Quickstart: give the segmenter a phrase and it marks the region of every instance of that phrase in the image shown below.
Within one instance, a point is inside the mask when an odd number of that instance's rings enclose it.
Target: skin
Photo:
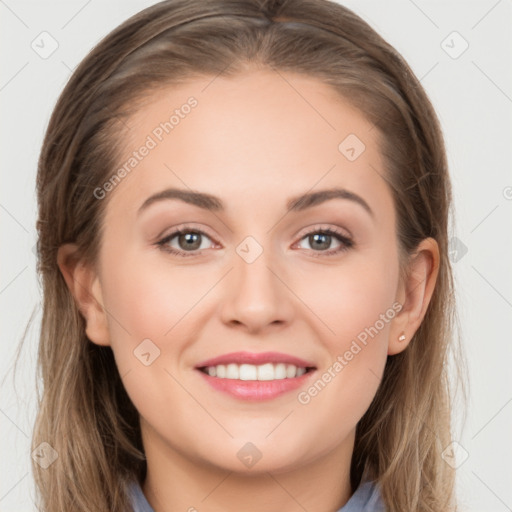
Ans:
[[[423,319],[437,276],[439,253],[435,240],[425,239],[410,260],[410,278],[400,281],[394,207],[390,190],[382,177],[383,165],[376,138],[377,130],[350,104],[321,82],[301,75],[259,70],[228,79],[207,77],[154,94],[128,122],[131,128],[125,145],[127,158],[155,128],[193,95],[199,103],[108,196],[102,245],[96,265],[90,267],[76,258],[76,246],[67,243],[59,249],[58,264],[86,322],[88,338],[94,343],[111,347],[128,394],[139,412],[148,473],[142,489],[156,512],[181,510],[220,511],[334,511],[344,505],[354,491],[348,480],[356,425],[373,401],[388,356],[404,350]],[[320,376],[366,327],[371,326],[397,301],[403,308],[308,404],[298,403],[296,390],[264,403],[245,402],[213,390],[193,367],[203,360],[237,350],[285,352],[314,362]],[[213,194],[225,202],[225,211],[211,212],[177,200],[157,201],[138,216],[136,211],[149,196],[170,186]],[[286,201],[298,194],[338,186],[360,195],[371,207],[374,217],[354,201],[336,198],[300,212],[287,212]],[[186,222],[207,233],[193,257],[174,256],[154,244]],[[326,249],[318,248],[307,235],[334,227],[353,239],[354,246],[328,257],[321,252],[343,246],[334,236]],[[357,160],[350,162],[337,147],[352,132],[367,146]],[[160,356],[146,367],[132,353],[147,337],[160,349]],[[249,265],[235,250],[247,236],[252,236],[264,251]],[[263,454],[254,467],[245,467],[236,454],[249,441]],[[175,237],[171,247],[186,253],[187,247]]]

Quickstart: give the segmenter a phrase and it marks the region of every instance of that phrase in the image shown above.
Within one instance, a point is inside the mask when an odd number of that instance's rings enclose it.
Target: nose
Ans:
[[[234,267],[227,277],[225,284],[224,299],[221,312],[222,320],[226,325],[237,326],[249,333],[260,333],[269,329],[275,329],[277,325],[282,327],[291,322],[294,313],[293,302],[293,294],[290,289],[289,279],[286,272],[274,259],[270,258],[270,251],[264,250],[260,256],[250,264],[236,253],[234,259]]]

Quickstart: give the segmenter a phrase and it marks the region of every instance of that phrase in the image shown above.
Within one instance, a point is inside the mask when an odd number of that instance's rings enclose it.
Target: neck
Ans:
[[[319,512],[330,512],[339,510],[349,499],[353,491],[350,484],[350,465],[354,442],[354,431],[336,449],[302,465],[298,462],[292,469],[284,470],[255,471],[256,467],[245,473],[236,472],[213,465],[203,460],[194,459],[181,452],[153,432],[143,430],[143,439],[147,462],[147,475],[141,488],[155,512],[169,512],[179,510],[194,512],[205,510],[209,512],[223,512],[234,510],[244,510],[244,512],[274,511],[285,512],[312,510]]]

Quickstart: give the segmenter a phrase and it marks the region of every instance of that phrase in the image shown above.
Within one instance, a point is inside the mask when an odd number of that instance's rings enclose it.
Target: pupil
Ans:
[[[319,242],[319,247],[317,244],[317,248],[323,249],[327,249],[329,248],[331,236],[326,234],[315,234],[310,236],[310,242],[313,248],[315,244],[315,243]],[[314,243],[311,243],[311,238],[313,239]],[[324,242],[321,241],[322,237],[324,240]]]
[[[199,237],[200,239],[200,234],[198,233],[188,233],[180,235],[179,239],[180,245],[181,247],[181,242],[187,242],[183,245],[189,249],[195,249],[199,248],[200,244]]]

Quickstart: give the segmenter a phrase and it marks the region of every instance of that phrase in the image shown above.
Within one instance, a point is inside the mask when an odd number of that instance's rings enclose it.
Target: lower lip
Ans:
[[[311,370],[299,377],[281,379],[269,381],[245,381],[237,379],[232,379],[212,377],[200,370],[197,370],[211,387],[217,390],[228,394],[238,399],[249,401],[263,401],[272,399],[301,387],[315,372],[315,370]]]

